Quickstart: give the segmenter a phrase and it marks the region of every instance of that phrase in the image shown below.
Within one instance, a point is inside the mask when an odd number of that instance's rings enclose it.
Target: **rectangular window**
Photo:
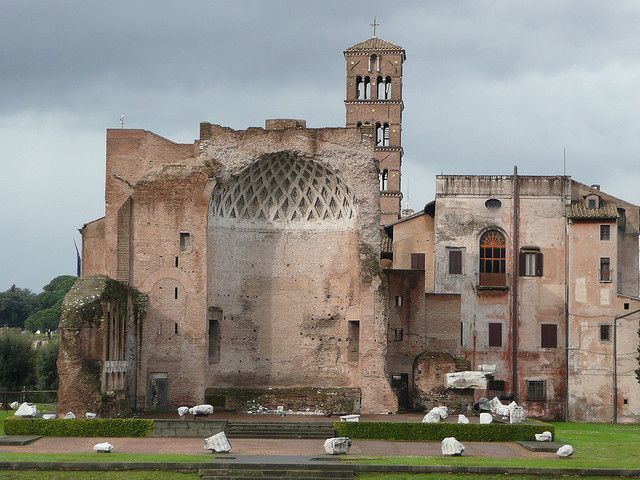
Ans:
[[[221,309],[212,307],[209,310],[209,317],[208,354],[209,362],[216,363],[220,361],[220,348],[221,324],[223,317]]]
[[[610,239],[610,225],[600,225],[600,240],[603,241],[609,241]]]
[[[403,306],[403,297],[401,296],[396,296],[396,306],[399,307]]]
[[[603,257],[605,258],[600,258],[600,279],[599,277],[600,282],[610,282],[611,280],[610,258]]]
[[[611,337],[610,333],[611,325],[607,324],[601,324],[600,327],[600,340],[603,341],[610,341]]]
[[[499,380],[489,380],[487,384],[487,388],[489,391],[496,392],[500,392],[504,393],[505,389],[505,381]]]
[[[557,348],[557,324],[541,324],[541,348]]]
[[[592,198],[588,199],[588,209],[596,209],[596,200]]]
[[[174,292],[174,299],[178,299],[178,287],[175,287]]]
[[[425,270],[425,254],[423,253],[412,253],[411,256],[411,269],[420,270]]]
[[[348,354],[348,361],[358,361],[359,357],[359,321],[349,321],[348,326],[348,342],[349,347]]]
[[[179,236],[180,242],[180,251],[183,252],[189,252],[191,249],[191,241],[190,234],[187,232],[180,232]]]
[[[402,328],[395,328],[394,331],[394,340],[397,341],[403,341],[403,337],[404,337]]]
[[[449,274],[462,274],[462,250],[458,250],[450,249],[449,252]]]
[[[177,255],[175,258],[175,267],[179,267],[179,258]]]
[[[527,400],[533,402],[544,402],[546,399],[546,390],[544,381],[527,381]]]
[[[543,276],[543,254],[538,250],[525,250],[520,251],[519,268],[519,275],[532,277],[535,276]]]
[[[489,347],[502,347],[502,323],[489,323]]]

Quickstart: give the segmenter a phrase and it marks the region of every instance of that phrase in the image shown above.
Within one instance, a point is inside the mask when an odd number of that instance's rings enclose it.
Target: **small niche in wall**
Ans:
[[[178,299],[178,287],[175,287],[174,292],[174,298],[177,299]]]
[[[175,266],[176,268],[179,267],[179,258],[177,255],[175,258]]]

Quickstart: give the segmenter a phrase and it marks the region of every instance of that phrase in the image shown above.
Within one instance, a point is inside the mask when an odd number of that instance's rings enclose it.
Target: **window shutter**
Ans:
[[[462,250],[449,250],[449,274],[462,274]]]
[[[502,347],[502,323],[489,323],[489,347]]]
[[[412,253],[411,256],[411,269],[424,270],[425,268],[425,254],[419,253]]]
[[[537,252],[539,253],[536,253],[536,268],[535,275],[541,277],[543,276],[543,255],[541,252]]]
[[[557,348],[557,324],[541,324],[541,348]]]
[[[519,276],[525,276],[526,268],[526,253],[521,251],[519,254]]]

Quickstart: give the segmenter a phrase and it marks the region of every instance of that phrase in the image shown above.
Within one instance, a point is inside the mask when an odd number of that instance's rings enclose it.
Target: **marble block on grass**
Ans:
[[[510,411],[510,424],[520,424],[524,422],[526,415],[525,417],[525,412],[523,407],[515,405]]]
[[[204,449],[219,453],[228,453],[231,449],[231,445],[226,436],[225,432],[220,432],[204,440]]]
[[[547,431],[544,432],[540,434],[535,434],[535,437],[536,441],[543,442],[551,442],[552,440],[552,436],[551,432]]]
[[[19,408],[20,404],[19,402],[15,401],[11,403],[10,406],[11,409],[16,410]]]
[[[69,412],[62,418],[67,419],[75,419],[76,417],[76,416],[73,412]]]
[[[558,449],[557,452],[558,457],[563,458],[567,458],[571,456],[574,452],[573,446],[569,445],[564,445]]]
[[[50,420],[58,418],[56,414],[46,413],[48,414],[43,414],[42,418],[45,420]]]
[[[86,412],[85,417],[88,419],[92,420],[97,418],[97,414],[95,413],[90,412]]]
[[[433,407],[423,418],[421,423],[438,423],[442,420],[448,417],[448,407]]]
[[[326,453],[332,455],[347,454],[352,444],[351,440],[347,437],[335,437],[327,439],[324,443],[324,446]]]
[[[441,445],[442,454],[446,456],[460,456],[464,453],[464,448],[463,444],[458,441],[455,437],[448,437],[442,440]]]
[[[111,453],[113,449],[113,445],[107,442],[104,442],[94,445],[93,449],[98,453]]]
[[[468,418],[464,415],[463,414],[459,414],[458,417],[458,423],[461,424],[468,424],[470,423]]]
[[[26,402],[21,404],[15,412],[15,416],[19,417],[28,418],[36,418],[40,416],[40,413],[37,408],[36,404],[26,403]]]
[[[479,423],[482,424],[488,424],[492,423],[493,419],[491,414],[487,413],[480,413],[479,419]]]

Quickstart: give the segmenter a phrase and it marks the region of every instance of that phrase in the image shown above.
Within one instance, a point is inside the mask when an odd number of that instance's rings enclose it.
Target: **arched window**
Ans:
[[[376,84],[377,90],[377,99],[384,99],[384,82],[383,77],[379,76],[378,76],[376,82],[377,80],[377,86]]]
[[[356,79],[356,98],[359,99],[364,99],[365,92],[364,91],[364,85],[363,80],[361,76],[357,76]]]
[[[385,169],[380,172],[380,190],[385,192],[388,188],[388,171],[389,170]]]
[[[506,287],[506,244],[504,235],[500,232],[496,230],[488,230],[480,237],[479,274],[479,285],[491,287]]]
[[[383,128],[382,146],[388,147],[390,144],[390,128],[388,123],[384,123]]]
[[[371,87],[370,76],[369,78],[368,76],[364,78],[364,99],[371,99]]]
[[[383,132],[384,132],[382,124],[376,122],[375,127],[375,133],[376,147],[382,146],[383,144]]]
[[[392,81],[390,76],[385,77],[384,88],[384,99],[390,100],[391,98],[391,89]]]

